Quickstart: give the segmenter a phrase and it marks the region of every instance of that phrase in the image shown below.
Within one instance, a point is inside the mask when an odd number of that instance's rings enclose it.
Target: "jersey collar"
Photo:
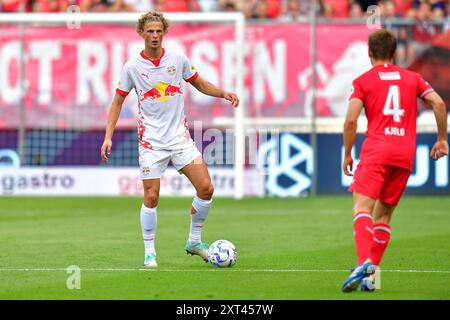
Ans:
[[[162,47],[162,52],[160,58],[155,60],[151,59],[145,55],[144,50],[142,50],[140,54],[142,58],[149,61],[153,63],[155,67],[157,67],[159,66],[162,59],[165,53],[165,49],[163,48]]]
[[[380,68],[386,68],[391,67],[394,65],[390,63],[386,63],[384,64],[379,64],[373,67],[373,69]]]

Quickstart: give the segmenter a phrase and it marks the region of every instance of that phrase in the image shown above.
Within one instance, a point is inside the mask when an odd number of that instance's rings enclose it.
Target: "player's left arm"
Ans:
[[[444,102],[441,97],[437,93],[433,91],[424,96],[423,99],[425,103],[432,107],[435,117],[437,125],[438,132],[437,137],[437,141],[433,147],[430,153],[431,159],[436,160],[444,156],[448,155],[449,151],[448,141],[447,134],[447,110]]]
[[[233,107],[237,107],[239,104],[239,100],[236,94],[225,91],[199,76],[196,79],[190,82],[196,89],[204,94],[211,96],[225,99],[229,101],[230,101],[233,106]]]
[[[342,167],[345,175],[352,176],[353,166],[353,159],[351,155],[351,151],[353,147],[356,138],[357,128],[357,122],[363,108],[363,101],[358,98],[352,98],[349,103],[349,105],[344,125],[343,134],[343,138],[345,150],[344,162]]]

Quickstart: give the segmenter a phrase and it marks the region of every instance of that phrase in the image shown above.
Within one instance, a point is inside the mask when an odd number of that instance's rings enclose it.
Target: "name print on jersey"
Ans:
[[[385,135],[392,136],[405,136],[405,130],[404,128],[392,127],[386,127],[385,130]]]
[[[381,81],[382,80],[401,80],[401,76],[399,72],[397,71],[393,72],[378,72]]]

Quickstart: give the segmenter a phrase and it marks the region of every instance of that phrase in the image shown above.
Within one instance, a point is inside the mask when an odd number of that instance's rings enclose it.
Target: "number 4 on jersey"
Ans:
[[[390,85],[388,95],[386,100],[383,112],[384,115],[389,116],[393,116],[394,123],[395,122],[401,122],[401,117],[404,116],[405,110],[400,108],[400,91],[399,87],[395,85]]]

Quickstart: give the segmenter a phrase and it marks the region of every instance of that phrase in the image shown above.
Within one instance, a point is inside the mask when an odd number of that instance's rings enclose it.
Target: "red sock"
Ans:
[[[353,227],[357,259],[357,264],[363,263],[370,258],[371,254],[371,248],[373,241],[372,218],[371,214],[364,212],[359,212],[354,215]]]
[[[380,262],[388,245],[390,238],[391,229],[389,225],[381,223],[377,223],[379,224],[374,224],[374,228],[373,239],[371,250],[371,259],[374,265],[379,265]]]

